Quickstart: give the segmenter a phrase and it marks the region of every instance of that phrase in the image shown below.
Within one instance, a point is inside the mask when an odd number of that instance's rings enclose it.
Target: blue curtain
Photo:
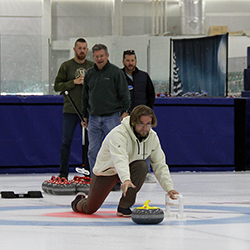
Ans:
[[[201,38],[189,39],[177,39],[173,40],[173,73],[174,85],[173,89],[174,93],[178,92],[180,96],[188,92],[196,92],[200,93],[203,91],[207,92],[209,96],[218,96],[222,97],[225,96],[226,79],[227,69],[227,57],[228,33],[223,35],[219,35]]]

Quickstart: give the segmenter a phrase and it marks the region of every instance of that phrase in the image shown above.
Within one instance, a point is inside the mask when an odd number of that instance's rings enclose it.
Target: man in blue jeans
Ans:
[[[64,93],[67,90],[79,110],[81,109],[81,97],[84,78],[84,75],[87,69],[88,69],[94,65],[94,63],[90,61],[85,59],[88,51],[86,39],[80,38],[76,40],[74,48],[75,57],[69,60],[62,63],[58,72],[54,85],[54,90],[61,93],[64,99],[63,112],[62,137],[62,141],[60,151],[60,173],[59,177],[63,177],[68,178],[69,170],[69,162],[71,147],[71,145],[76,127],[81,122],[74,108]],[[87,165],[87,156],[84,161]]]
[[[104,137],[115,127],[120,124],[120,122],[124,117],[129,115],[128,111],[130,107],[130,96],[126,80],[123,72],[116,66],[110,63],[108,59],[109,55],[107,47],[103,44],[95,44],[92,49],[93,57],[95,62],[94,67],[88,70],[85,75],[82,96],[82,112],[85,122],[84,127],[88,129],[89,146],[88,151],[88,156],[91,173],[95,163],[97,155]]]

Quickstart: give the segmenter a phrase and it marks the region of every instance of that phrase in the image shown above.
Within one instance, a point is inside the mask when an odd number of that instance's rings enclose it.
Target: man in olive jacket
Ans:
[[[90,61],[85,59],[88,51],[86,39],[80,38],[76,40],[74,48],[75,53],[75,57],[69,60],[62,63],[58,72],[54,85],[54,90],[61,93],[64,99],[63,112],[62,137],[60,152],[60,173],[59,177],[63,177],[67,178],[69,171],[69,161],[71,145],[76,127],[80,122],[80,120],[68,98],[65,96],[64,92],[67,90],[79,110],[81,110],[81,98],[85,72],[95,64]],[[85,157],[84,163],[88,165],[87,157]]]

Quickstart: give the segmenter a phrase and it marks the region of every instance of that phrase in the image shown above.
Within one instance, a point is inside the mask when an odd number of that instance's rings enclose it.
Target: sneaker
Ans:
[[[118,206],[117,211],[117,216],[126,217],[131,217],[131,214],[132,212],[130,208],[122,208]]]
[[[145,183],[156,183],[156,181],[154,177],[149,173],[148,172],[145,179]]]
[[[76,212],[79,212],[76,207],[77,207],[77,203],[81,200],[85,198],[86,198],[86,194],[82,192],[81,192],[77,194],[75,198],[71,203],[72,210]]]
[[[121,184],[119,181],[113,188],[111,191],[120,191],[121,189]]]

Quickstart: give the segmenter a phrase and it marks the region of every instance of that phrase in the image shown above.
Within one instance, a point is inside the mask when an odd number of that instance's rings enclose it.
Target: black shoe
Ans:
[[[130,208],[122,208],[118,206],[117,211],[117,216],[126,217],[131,217],[131,214],[132,212]]]
[[[79,212],[76,207],[77,207],[77,203],[81,200],[85,198],[86,198],[86,194],[82,192],[79,192],[76,196],[75,198],[71,203],[72,210],[76,212]]]
[[[111,191],[120,191],[121,189],[121,184],[119,181],[113,188]]]

